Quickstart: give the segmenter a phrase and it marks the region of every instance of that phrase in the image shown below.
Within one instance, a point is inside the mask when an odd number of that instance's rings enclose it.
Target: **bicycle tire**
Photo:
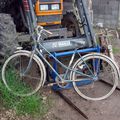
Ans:
[[[102,70],[103,71],[104,73],[103,68],[103,67],[107,68],[107,66],[109,70],[110,69],[111,72],[112,70],[112,75],[114,72],[114,79],[113,77],[114,83],[111,83],[111,81],[107,81],[105,80],[105,83],[109,83],[109,84],[113,85],[112,89],[106,94],[102,96],[96,97],[90,97],[93,96],[93,93],[92,92],[94,92],[95,95],[95,93],[97,90],[92,91],[91,93],[91,96],[85,94],[89,94],[87,93],[81,93],[86,90],[84,89],[88,89],[89,88],[83,86],[83,88],[81,88],[76,85],[78,83],[74,82],[75,78],[76,80],[75,76],[76,74],[75,72],[71,72],[70,77],[71,80],[73,80],[73,85],[74,88],[77,93],[82,97],[87,100],[91,100],[96,101],[105,99],[109,97],[115,90],[118,84],[119,75],[119,71],[117,66],[115,62],[110,58],[109,57],[104,55],[100,53],[93,53],[85,55],[76,61],[72,68],[72,69],[76,70],[78,65],[83,65],[85,61],[87,64],[87,60],[90,60],[94,58],[95,59],[96,57],[96,61],[98,59],[103,62],[99,64],[101,65],[99,67],[103,66],[102,67],[102,68],[98,68],[101,69],[101,71],[99,70],[99,75]],[[112,69],[111,70],[108,66],[109,65],[110,65]],[[101,88],[103,92],[103,89],[106,89],[102,87]],[[90,92],[90,88],[89,90],[86,92]],[[103,83],[101,81],[98,82],[101,82],[100,84],[101,84]],[[105,66],[102,65],[104,63]],[[103,76],[104,78],[105,79],[105,76]],[[94,85],[95,83],[95,82],[93,83]],[[93,66],[95,65],[90,65]],[[81,90],[78,89],[80,88]],[[87,69],[86,71],[88,71]],[[109,76],[108,74],[107,76]],[[97,84],[96,85],[98,84],[96,81]],[[97,89],[99,89],[98,87]],[[109,71],[108,72],[109,74]]]
[[[46,78],[46,70],[44,65],[40,58],[36,55],[33,56],[33,60],[34,60],[37,66],[38,68],[39,66],[39,72],[42,72],[40,73],[41,77],[40,77],[38,82],[36,88],[34,88],[31,92],[27,93],[19,93],[13,90],[12,89],[8,84],[8,79],[7,81],[6,74],[7,68],[10,62],[14,59],[18,57],[23,56],[29,59],[30,59],[31,53],[31,52],[23,50],[24,51],[20,50],[22,51],[19,51],[9,57],[5,62],[2,68],[2,78],[3,82],[8,90],[15,95],[24,97],[26,96],[30,96],[34,94],[44,85]],[[25,64],[26,66],[26,63],[22,63]],[[17,61],[16,63],[18,64]],[[25,59],[24,57],[23,59]],[[32,77],[31,79],[33,79]],[[35,84],[35,81],[34,82]]]

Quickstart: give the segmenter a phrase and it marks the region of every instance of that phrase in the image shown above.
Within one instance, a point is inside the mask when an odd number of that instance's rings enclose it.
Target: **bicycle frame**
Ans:
[[[58,80],[54,80],[58,83],[70,83],[74,81],[72,80],[70,80],[66,79],[67,75],[68,72],[71,71],[75,72],[83,76],[88,78],[92,81],[94,81],[95,77],[93,72],[92,72],[88,66],[87,67],[89,71],[91,74],[92,75],[87,75],[77,70],[73,70],[71,67],[71,63],[72,65],[74,58],[75,60],[75,55],[78,54],[79,54],[80,58],[82,58],[80,54],[80,50],[77,49],[77,48],[70,53],[68,53],[72,55],[72,56],[71,58],[68,66],[65,65],[56,58],[56,56],[55,56],[51,53],[43,46],[42,45],[40,41],[42,39],[40,33],[37,39],[37,42],[35,38],[34,40],[34,45],[32,53],[30,57],[30,58],[26,71],[25,70],[24,74],[29,70],[32,63],[32,59],[34,55],[35,54],[37,53],[43,60],[51,69],[54,73],[54,75],[58,77],[60,79]],[[50,61],[46,61],[48,60],[44,57],[43,50],[52,58],[53,58],[53,60],[63,67],[65,69],[66,69],[64,76],[62,78],[60,75],[57,71],[49,62]],[[96,51],[100,50],[97,48],[99,47],[92,49],[90,50]],[[39,49],[41,48],[44,50]],[[42,31],[41,32],[42,34]],[[88,50],[89,52],[89,49]]]

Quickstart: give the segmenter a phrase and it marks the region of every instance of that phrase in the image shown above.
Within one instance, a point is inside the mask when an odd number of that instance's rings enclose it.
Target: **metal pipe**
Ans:
[[[68,51],[64,52],[54,53],[55,57],[61,57],[68,56],[74,54],[74,51]],[[79,50],[75,51],[78,53],[83,53],[94,52],[98,51],[98,48],[96,47],[94,48],[90,48]],[[50,57],[52,57],[51,55]]]
[[[34,28],[38,27],[37,26],[37,20],[34,9],[33,4],[31,0],[27,0],[29,1],[30,10],[32,22]]]

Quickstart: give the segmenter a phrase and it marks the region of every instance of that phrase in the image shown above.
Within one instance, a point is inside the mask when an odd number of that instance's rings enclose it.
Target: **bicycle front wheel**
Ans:
[[[28,65],[30,60],[31,54],[30,52],[19,52],[15,54],[14,54],[8,58],[3,66],[2,71],[2,79],[5,85],[9,91],[18,96],[29,96],[35,93],[40,89],[44,82],[46,78],[46,73],[44,65],[42,61],[35,55],[34,55],[30,64],[31,65]]]
[[[73,80],[73,84],[74,88],[79,95],[85,99],[90,100],[101,100],[105,99],[111,95],[114,91],[116,88],[118,84],[119,75],[117,66],[116,65],[110,58],[102,54],[98,53],[91,53],[93,54],[88,54],[82,57],[78,60],[77,60],[73,66],[73,70],[76,70],[72,72],[71,71],[70,79]],[[76,81],[78,82],[75,82]]]

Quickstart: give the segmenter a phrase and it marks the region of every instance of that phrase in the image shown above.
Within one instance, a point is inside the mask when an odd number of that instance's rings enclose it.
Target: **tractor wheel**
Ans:
[[[68,31],[72,31],[73,37],[79,37],[81,34],[78,21],[76,17],[73,13],[68,13],[64,15],[62,21],[62,26],[67,28]]]
[[[0,64],[2,64],[7,56],[13,52],[18,45],[17,41],[16,40],[16,35],[17,37],[16,30],[16,26],[14,24],[12,17],[8,14],[2,14],[1,12],[0,17]]]

